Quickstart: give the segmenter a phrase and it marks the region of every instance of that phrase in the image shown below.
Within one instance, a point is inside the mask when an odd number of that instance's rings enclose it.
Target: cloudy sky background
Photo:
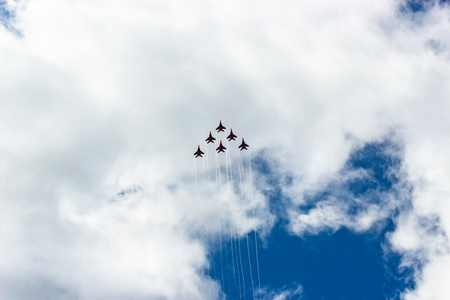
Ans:
[[[450,100],[450,7],[443,1],[408,2],[396,1],[228,1],[224,2],[202,1],[96,1],[0,0],[0,201],[0,299],[219,299],[236,296],[208,271],[217,263],[217,237],[223,233],[217,224],[231,224],[245,246],[245,237],[257,229],[261,256],[261,299],[334,299],[332,285],[326,295],[315,294],[306,281],[314,275],[319,265],[301,266],[287,260],[282,270],[302,269],[304,275],[281,280],[271,276],[275,254],[313,261],[292,244],[346,236],[365,240],[366,249],[376,249],[382,267],[397,274],[391,281],[380,275],[384,291],[366,299],[446,299],[450,293],[450,254],[447,234],[450,230]],[[242,199],[236,191],[215,188],[215,181],[206,179],[198,194],[196,183],[207,168],[191,155],[220,120],[251,145],[250,153],[243,154],[244,162],[251,154],[253,170],[253,201]],[[334,267],[327,254],[316,258],[321,268]],[[341,295],[349,291],[360,288],[350,283]],[[247,196],[250,182],[248,176],[244,180]],[[291,241],[282,248],[280,236]]]

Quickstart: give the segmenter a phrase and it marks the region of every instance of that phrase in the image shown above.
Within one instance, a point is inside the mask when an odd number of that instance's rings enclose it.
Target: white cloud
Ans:
[[[445,7],[432,9],[417,23],[401,18],[393,1],[308,1],[284,1],[275,7],[272,3],[246,2],[211,3],[200,1],[171,5],[154,1],[61,1],[36,0],[27,2],[8,1],[18,7],[17,20],[24,37],[17,38],[0,28],[0,136],[0,222],[2,253],[0,260],[0,298],[19,299],[62,297],[85,299],[141,298],[186,299],[213,298],[219,294],[218,286],[204,275],[206,245],[195,237],[195,190],[192,156],[196,146],[221,119],[256,150],[267,148],[268,157],[276,156],[280,173],[293,175],[293,185],[284,191],[291,196],[294,205],[302,204],[305,191],[318,190],[335,179],[352,149],[368,141],[380,139],[394,128],[403,139],[405,172],[414,189],[411,216],[404,215],[392,237],[393,246],[406,257],[420,249],[427,249],[424,269],[416,290],[406,293],[405,298],[438,299],[446,296],[444,283],[435,278],[448,278],[446,243],[441,237],[427,246],[417,216],[439,216],[439,224],[445,233],[450,231],[449,192],[449,136],[449,10]],[[214,238],[214,221],[219,209],[230,210],[233,223],[241,234],[257,226],[267,231],[273,219],[267,212],[264,197],[256,190],[253,205],[235,196],[219,198],[213,191],[200,201],[200,214]],[[295,226],[348,226],[363,231],[385,215],[385,211],[369,205],[365,213],[350,221],[344,218],[339,201],[330,200],[308,214],[293,214]],[[139,192],[111,202],[122,191],[136,188]],[[394,205],[398,199],[386,199],[386,205]],[[252,219],[253,207],[260,219]]]
[[[298,299],[302,299],[303,288],[301,285],[291,284],[290,284],[278,290],[267,290],[267,288],[262,290],[260,295],[262,299],[281,300]]]
[[[398,145],[398,138],[392,136],[386,140],[377,141],[360,148],[356,148],[350,156],[349,161],[339,172],[324,185],[320,184],[305,189],[302,197],[295,201],[298,206],[291,209],[288,217],[292,220],[288,228],[295,234],[301,236],[328,231],[333,232],[345,227],[358,233],[384,227],[387,219],[394,218],[397,213],[409,208],[411,199],[411,186],[406,180],[406,176],[403,172],[400,163],[402,159],[402,147]],[[369,165],[362,167],[368,161]]]

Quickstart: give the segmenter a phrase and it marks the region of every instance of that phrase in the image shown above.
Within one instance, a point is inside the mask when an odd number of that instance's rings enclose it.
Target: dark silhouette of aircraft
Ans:
[[[200,150],[200,146],[198,146],[198,150],[194,153],[195,158],[202,157],[202,155],[205,153]]]
[[[227,141],[235,140],[237,136],[235,135],[234,134],[232,130],[232,128],[230,132],[230,133],[227,138],[229,140]]]
[[[244,150],[248,150],[247,147],[248,149],[249,145],[245,143],[244,138],[242,138],[242,142],[240,146],[238,147],[240,150],[240,151]]]
[[[220,141],[220,143],[219,147],[216,148],[217,152],[217,153],[224,152],[226,151],[224,150],[228,149],[222,145],[222,141]]]
[[[210,132],[209,137],[204,141],[207,141],[207,145],[208,144],[212,142],[214,143],[215,138],[212,136],[211,131]]]
[[[216,128],[217,132],[221,132],[222,130],[222,132],[227,128],[223,126],[221,122],[221,121],[220,119],[220,123],[218,127]]]

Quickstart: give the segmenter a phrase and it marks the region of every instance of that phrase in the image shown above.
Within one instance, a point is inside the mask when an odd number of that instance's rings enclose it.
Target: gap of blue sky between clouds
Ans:
[[[16,13],[15,9],[10,8],[5,1],[0,0],[0,24],[10,32],[17,36],[21,36],[21,32],[20,31],[16,26]]]
[[[401,266],[401,256],[390,250],[387,235],[394,230],[397,216],[411,208],[411,198],[403,196],[411,193],[411,187],[404,181],[402,171],[401,146],[391,139],[387,139],[369,143],[353,151],[337,177],[326,185],[322,191],[306,192],[306,201],[304,205],[294,208],[305,214],[333,198],[331,205],[339,205],[351,224],[353,219],[362,214],[370,207],[377,206],[386,213],[386,217],[375,221],[368,229],[360,230],[357,225],[339,224],[335,227],[324,226],[299,233],[292,232],[287,210],[292,209],[291,201],[283,192],[286,187],[293,184],[292,178],[288,175],[276,173],[275,163],[267,152],[260,152],[253,160],[254,171],[264,178],[264,182],[267,186],[264,193],[270,202],[270,208],[277,217],[277,223],[263,243],[260,239],[258,246],[262,289],[267,291],[280,290],[287,286],[296,284],[302,287],[301,296],[297,295],[295,299],[371,299],[400,299],[400,292],[414,288],[413,272],[421,270]],[[240,299],[239,291],[230,286],[226,289],[227,299]],[[213,264],[220,264],[220,255],[212,255],[216,260]],[[251,296],[251,285],[247,283],[247,296]],[[355,177],[347,175],[356,172],[364,175]],[[254,248],[254,242],[250,239],[250,247]],[[395,203],[386,203],[396,198]],[[220,282],[221,278],[214,278]],[[241,241],[244,248],[245,243]]]
[[[399,7],[400,12],[405,15],[410,14],[422,13],[426,12],[431,8],[436,5],[442,6],[447,5],[450,1],[448,0],[409,0],[402,2]]]

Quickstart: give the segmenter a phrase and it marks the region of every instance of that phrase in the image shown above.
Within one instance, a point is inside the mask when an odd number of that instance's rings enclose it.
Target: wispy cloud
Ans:
[[[281,300],[298,299],[302,299],[303,289],[301,285],[289,284],[291,285],[284,286],[282,289],[278,290],[268,290],[267,288],[260,292],[261,295],[260,295],[262,299]]]
[[[2,0],[4,1],[0,1],[0,24],[7,30],[16,36],[20,36],[22,35],[21,31],[17,28],[16,12],[19,7],[21,2],[19,1],[10,0],[6,1]]]
[[[291,221],[290,228],[293,233],[302,236],[306,234],[317,234],[324,231],[335,231],[343,227],[359,232],[364,232],[370,230],[380,222],[385,224],[388,219],[392,219],[402,211],[411,209],[411,185],[405,181],[406,176],[403,172],[401,163],[402,157],[401,146],[396,145],[395,141],[385,140],[385,141],[366,144],[359,148],[355,149],[341,171],[323,187],[318,190],[305,190],[301,197],[303,201],[297,209],[290,210],[289,215]]]

